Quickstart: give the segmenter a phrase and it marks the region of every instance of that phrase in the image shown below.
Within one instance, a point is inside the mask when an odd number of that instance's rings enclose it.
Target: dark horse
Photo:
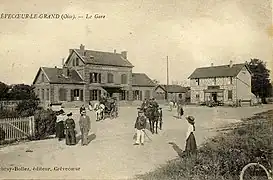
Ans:
[[[158,110],[158,108],[148,107],[145,112],[145,116],[149,119],[150,129],[150,130],[152,133],[153,135],[154,133],[158,134],[158,130],[157,132],[158,127],[159,115],[160,117]]]

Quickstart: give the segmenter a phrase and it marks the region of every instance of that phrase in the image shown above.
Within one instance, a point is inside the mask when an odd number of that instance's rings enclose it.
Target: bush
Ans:
[[[258,162],[265,166],[269,170],[272,168],[270,164],[273,159],[272,155],[273,149],[273,136],[272,129],[273,110],[266,113],[260,114],[246,120],[239,126],[234,131],[220,135],[203,144],[200,148],[196,157],[197,158],[185,157],[168,162],[168,163],[155,171],[139,176],[140,179],[189,179],[191,178],[203,180],[217,180],[221,179],[228,180],[238,180],[241,171],[246,164],[253,162]],[[256,174],[256,175],[265,176],[264,170],[258,171],[254,169]],[[248,177],[252,176],[248,171]]]
[[[34,115],[35,123],[35,139],[38,140],[44,139],[51,135],[55,134],[56,130],[55,131],[56,120],[57,118],[54,112],[55,111],[50,110],[46,110],[42,109],[41,110],[37,110]]]

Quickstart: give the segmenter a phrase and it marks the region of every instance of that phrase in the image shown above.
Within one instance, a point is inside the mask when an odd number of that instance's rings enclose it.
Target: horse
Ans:
[[[152,107],[148,107],[146,111],[146,116],[149,120],[150,127],[150,131],[151,131],[153,135],[154,133],[158,134],[157,127],[158,129],[159,113],[157,108],[155,109]]]

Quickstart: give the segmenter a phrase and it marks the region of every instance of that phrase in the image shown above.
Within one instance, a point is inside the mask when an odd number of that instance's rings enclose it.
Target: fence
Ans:
[[[5,139],[3,140],[9,140],[22,139],[28,137],[34,136],[35,130],[35,125],[34,116],[29,116],[31,117],[17,118],[12,118],[0,119],[0,128],[2,128],[4,130],[5,134]]]

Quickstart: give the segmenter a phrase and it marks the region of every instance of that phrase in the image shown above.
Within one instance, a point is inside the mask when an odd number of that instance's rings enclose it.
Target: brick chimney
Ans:
[[[63,75],[67,77],[70,75],[69,70],[69,68],[65,65],[63,65],[62,72]]]
[[[127,59],[127,51],[122,51],[121,54],[121,56],[125,59]]]
[[[230,59],[229,67],[231,68],[233,65],[233,61],[231,60]]]
[[[213,65],[215,64],[211,63],[211,67],[215,66]]]
[[[116,54],[116,49],[114,49],[114,53]]]
[[[84,55],[85,47],[82,43],[80,46],[80,54],[83,56]]]

